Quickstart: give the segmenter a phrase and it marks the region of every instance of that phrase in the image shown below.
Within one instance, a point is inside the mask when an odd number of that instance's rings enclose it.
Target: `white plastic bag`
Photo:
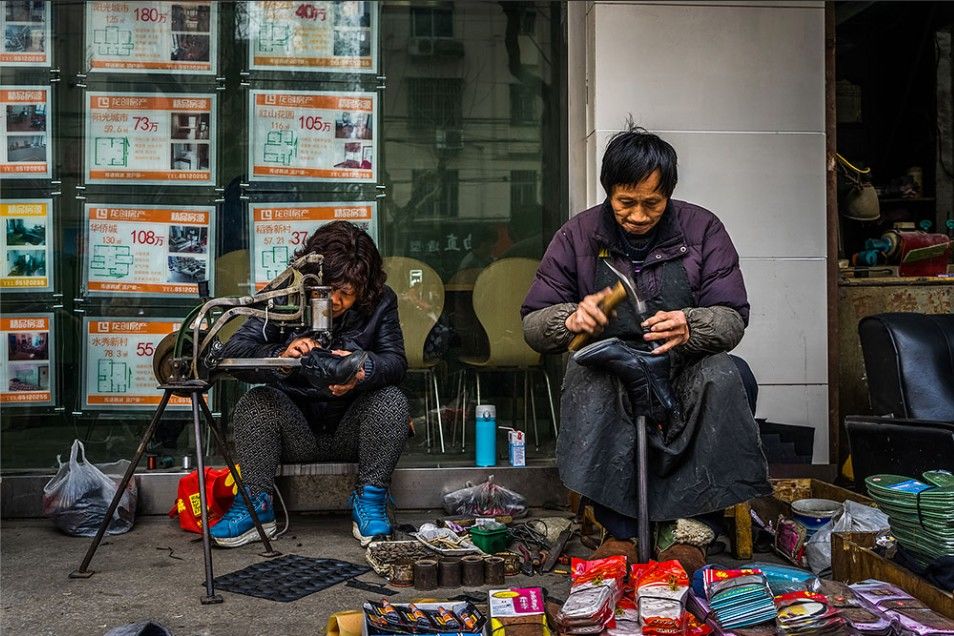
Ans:
[[[63,464],[58,455],[59,471],[44,487],[43,502],[43,511],[59,529],[69,535],[90,537],[95,536],[118,486],[121,476],[129,466],[129,460],[123,460],[103,466],[111,474],[116,474],[113,479],[96,466],[86,462],[84,445],[77,438],[72,445],[69,461]],[[133,527],[138,493],[134,478],[129,483],[108,527],[107,534],[113,535],[127,532]]]
[[[816,532],[806,543],[805,551],[809,567],[816,575],[831,568],[831,533],[836,532],[870,532],[883,530],[889,527],[889,520],[885,513],[875,508],[852,501],[845,501],[843,511],[838,516],[821,527]]]
[[[442,499],[445,512],[452,515],[469,515],[488,516],[509,515],[515,518],[527,513],[527,503],[524,497],[518,493],[495,483],[493,475],[489,475],[487,481],[477,485],[468,485],[468,487],[444,494]]]

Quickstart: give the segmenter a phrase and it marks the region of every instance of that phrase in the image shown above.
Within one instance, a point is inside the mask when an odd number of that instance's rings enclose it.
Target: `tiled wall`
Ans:
[[[674,196],[710,208],[725,222],[739,252],[753,310],[747,334],[736,352],[750,362],[761,387],[758,416],[782,423],[810,425],[816,428],[814,462],[828,461],[826,251],[824,97],[824,3],[590,2],[570,4],[569,10],[571,199],[578,210],[605,197],[598,180],[598,168],[607,140],[631,113],[637,123],[664,136],[680,154],[680,180]]]

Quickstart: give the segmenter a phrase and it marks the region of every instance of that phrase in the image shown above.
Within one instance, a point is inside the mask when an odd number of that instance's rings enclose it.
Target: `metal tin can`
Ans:
[[[185,454],[182,458],[182,468],[185,470],[190,470],[192,464],[191,460],[191,456]]]
[[[157,455],[147,455],[146,460],[147,458],[147,470],[155,470],[157,467]]]

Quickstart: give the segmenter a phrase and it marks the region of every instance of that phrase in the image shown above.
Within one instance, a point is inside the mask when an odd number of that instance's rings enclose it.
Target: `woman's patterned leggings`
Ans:
[[[358,485],[370,485],[387,488],[409,433],[409,408],[406,396],[396,386],[389,386],[363,393],[349,406],[333,435],[316,435],[311,429],[303,413],[285,393],[273,387],[258,386],[249,390],[237,403],[233,417],[233,431],[237,457],[244,482],[253,493],[273,491],[275,474],[280,463],[303,463],[329,461],[358,462]]]

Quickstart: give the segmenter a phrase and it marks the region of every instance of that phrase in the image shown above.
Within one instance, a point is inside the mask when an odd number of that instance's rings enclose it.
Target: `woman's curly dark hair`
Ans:
[[[382,259],[378,250],[369,234],[352,223],[345,221],[335,221],[319,228],[294,255],[295,259],[310,253],[316,253],[324,256],[323,269],[323,283],[332,287],[348,284],[353,285],[357,298],[354,307],[363,314],[370,314],[380,299],[386,280],[386,275],[382,267]]]

